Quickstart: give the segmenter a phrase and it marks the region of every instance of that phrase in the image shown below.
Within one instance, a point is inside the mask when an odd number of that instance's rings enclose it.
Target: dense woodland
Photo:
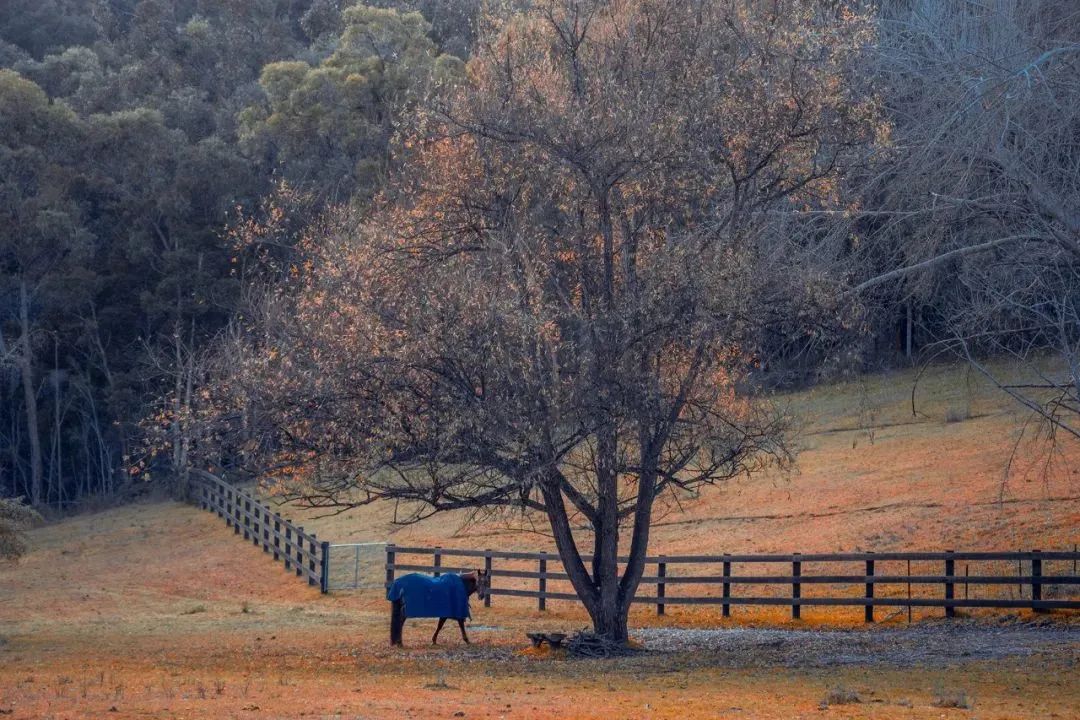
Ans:
[[[1061,430],[1075,435],[1080,359],[1080,11],[1069,0],[886,0],[874,6],[857,2],[705,2],[738,17],[710,65],[691,55],[649,55],[703,20],[651,3],[295,0],[6,0],[0,14],[0,496],[26,496],[35,506],[69,510],[98,497],[125,497],[147,483],[223,463],[252,445],[305,457],[354,451],[375,404],[342,407],[356,425],[308,423],[326,407],[297,400],[328,391],[261,369],[242,378],[287,388],[293,396],[261,398],[263,417],[289,418],[261,437],[244,409],[242,437],[221,449],[221,427],[203,419],[236,399],[210,395],[234,358],[285,350],[278,342],[304,346],[307,371],[347,379],[348,327],[326,325],[304,338],[280,316],[319,318],[324,296],[346,297],[356,284],[394,294],[361,270],[377,266],[391,227],[448,238],[476,219],[454,216],[465,207],[533,202],[514,222],[515,232],[607,232],[623,241],[646,226],[756,238],[723,250],[726,324],[707,333],[726,332],[741,372],[713,375],[713,388],[777,388],[919,359],[1052,353],[1068,371],[1033,388],[1005,388]],[[655,291],[675,300],[671,329],[697,338],[695,291],[671,279],[702,260],[646,245]],[[781,456],[769,418],[742,416],[745,441],[701,473],[744,471],[756,451]],[[542,84],[520,98],[517,83],[562,58],[582,84],[567,94]],[[599,219],[544,195],[547,185],[588,198],[605,182]],[[416,149],[464,133],[485,140],[440,158]],[[596,27],[620,38],[622,57],[584,52]],[[611,188],[624,192],[624,227],[605,226]],[[522,337],[569,330],[561,318],[513,327]],[[508,423],[517,399],[506,394],[483,422]],[[545,19],[567,52],[543,53]],[[462,312],[412,298],[447,323]],[[521,37],[522,76],[510,72],[509,49]],[[601,20],[606,4],[645,25]],[[586,96],[593,114],[558,113]],[[422,267],[396,267],[397,281],[424,276]],[[295,434],[299,414],[306,429],[328,439],[319,443]],[[413,347],[397,360],[409,367],[427,351]],[[477,290],[441,286],[446,299]],[[416,447],[422,431],[397,428]],[[509,307],[529,297],[497,297]],[[428,487],[396,492],[426,496]]]
[[[420,9],[439,25],[437,31],[406,2],[390,8],[359,6],[343,0],[59,0],[14,0],[0,4],[0,429],[0,495],[23,495],[38,505],[69,507],[88,496],[126,491],[129,466],[140,450],[140,421],[158,410],[169,390],[190,399],[194,358],[239,307],[246,267],[229,231],[283,182],[305,194],[311,213],[330,203],[366,202],[380,185],[397,114],[423,94],[438,73],[458,72],[469,45],[474,9],[466,2],[421,2]]]

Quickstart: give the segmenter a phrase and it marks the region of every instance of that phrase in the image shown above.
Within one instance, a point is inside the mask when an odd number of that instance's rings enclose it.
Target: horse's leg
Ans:
[[[391,623],[390,634],[391,645],[403,646],[402,637],[402,631],[405,619],[403,600],[396,600],[392,602]]]
[[[440,618],[435,632],[432,638],[433,645],[437,643],[437,638],[439,633],[443,627],[447,619],[446,617]]]
[[[466,634],[465,626],[465,622],[464,618],[459,618],[458,621],[461,634],[463,639],[466,644],[471,644]]]

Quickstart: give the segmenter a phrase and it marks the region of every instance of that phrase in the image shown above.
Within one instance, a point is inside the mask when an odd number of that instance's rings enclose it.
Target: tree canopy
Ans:
[[[34,503],[70,507],[89,494],[130,492],[131,466],[138,467],[143,439],[139,421],[165,407],[185,413],[198,358],[241,305],[247,258],[232,245],[229,232],[285,181],[303,189],[320,208],[334,202],[366,204],[382,182],[395,120],[439,78],[459,73],[461,62],[444,54],[429,36],[432,27],[407,3],[379,9],[336,0],[232,2],[228,0],[58,0],[3,3],[0,17],[0,325],[0,494],[27,495]]]
[[[627,612],[641,576],[654,504],[660,497],[714,484],[786,456],[783,419],[750,396],[751,377],[770,317],[800,315],[807,320],[829,308],[822,265],[810,261],[821,245],[774,221],[770,212],[795,206],[834,207],[852,149],[865,146],[879,128],[878,106],[851,73],[873,33],[862,15],[818,11],[795,3],[761,5],[631,1],[611,3],[563,2],[532,9],[480,36],[464,81],[417,115],[401,138],[402,163],[373,211],[354,232],[346,221],[313,241],[297,282],[267,299],[258,335],[239,356],[232,382],[244,392],[222,412],[228,417],[241,405],[262,423],[237,429],[270,452],[275,467],[295,466],[304,484],[295,491],[320,505],[344,505],[400,497],[432,510],[513,507],[546,515],[571,580],[600,633],[625,641]],[[575,537],[572,520],[588,525],[586,538]],[[629,549],[630,562],[619,571],[620,549]]]

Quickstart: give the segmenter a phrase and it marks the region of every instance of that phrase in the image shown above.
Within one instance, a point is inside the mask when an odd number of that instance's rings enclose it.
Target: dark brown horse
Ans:
[[[425,593],[422,586],[427,583],[437,584],[448,577],[436,578],[414,574],[397,579],[388,591],[388,597],[391,601],[391,645],[402,645],[402,633],[405,620],[409,617],[437,617],[426,613],[431,609],[418,610],[423,603],[433,603],[436,607],[443,598],[435,597],[429,592]],[[437,644],[437,638],[447,619],[452,617],[458,621],[461,634],[465,643],[470,643],[465,630],[465,621],[468,616],[468,598],[475,594],[482,600],[487,597],[490,586],[490,576],[483,569],[454,576],[460,579],[459,594],[463,586],[464,598],[459,597],[465,601],[450,604],[456,608],[453,614],[439,615],[438,625],[432,639],[432,644]],[[410,614],[408,596],[417,591],[418,584],[421,595],[413,595],[415,606]]]

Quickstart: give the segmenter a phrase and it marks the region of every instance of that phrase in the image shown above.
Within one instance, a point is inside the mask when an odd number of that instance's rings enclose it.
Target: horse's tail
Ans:
[[[402,599],[392,600],[390,636],[391,645],[402,645],[402,631],[405,620],[404,603]]]

